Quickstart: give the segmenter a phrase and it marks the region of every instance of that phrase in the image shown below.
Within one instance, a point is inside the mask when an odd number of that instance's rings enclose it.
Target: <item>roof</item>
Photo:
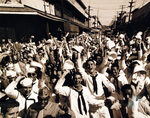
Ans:
[[[81,5],[83,9],[86,9],[86,7],[82,0],[77,0],[77,2]]]

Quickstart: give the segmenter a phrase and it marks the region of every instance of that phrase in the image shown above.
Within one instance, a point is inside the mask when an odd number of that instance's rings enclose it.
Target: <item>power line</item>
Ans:
[[[109,9],[97,7],[91,7],[91,8],[103,10],[118,10],[120,8]]]

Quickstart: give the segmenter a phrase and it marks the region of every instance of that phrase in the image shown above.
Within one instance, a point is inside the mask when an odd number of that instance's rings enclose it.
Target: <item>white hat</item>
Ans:
[[[144,33],[140,31],[136,34],[140,36]]]
[[[140,31],[140,33],[139,31],[135,37],[138,39],[142,39],[142,36],[140,35],[144,34]]]
[[[31,38],[35,38],[34,35],[31,35]]]
[[[112,51],[108,53],[108,59],[113,60],[117,59],[117,53],[113,51]]]
[[[41,44],[38,46],[37,46],[39,49],[43,47],[43,45]]]
[[[134,42],[136,41],[132,40],[129,42],[131,46],[132,45],[136,43]]]
[[[29,57],[33,57],[33,54],[31,53],[28,54]]]
[[[150,36],[148,36],[147,38],[146,36],[147,43],[150,44]]]
[[[17,75],[15,71],[9,70],[6,71],[6,76],[9,77],[15,77]]]
[[[106,47],[109,49],[113,49],[111,48],[115,47],[115,43],[112,41],[110,40],[106,42]]]
[[[8,70],[13,70],[14,68],[13,64],[11,63],[7,66]]]
[[[48,39],[45,43],[49,44],[53,43],[53,40],[52,39]]]
[[[29,72],[27,73],[34,73],[35,72],[35,68],[31,67],[29,67],[27,71]]]
[[[111,39],[107,37],[104,39],[107,41],[111,41]]]
[[[39,63],[35,61],[31,61],[30,66],[32,67],[36,67],[43,68],[42,64]]]
[[[22,80],[21,79],[20,83],[23,87],[27,87],[31,85],[32,85],[33,82],[31,78],[26,78]]]
[[[142,71],[146,73],[146,71],[142,66],[138,65],[136,66],[135,67],[133,71],[133,73],[139,72]]]
[[[81,53],[81,52],[84,48],[81,46],[74,46],[71,48],[75,50],[80,53]]]
[[[124,34],[120,34],[119,38],[120,37],[122,39],[125,37]]]
[[[67,60],[64,62],[63,69],[70,70],[74,68],[74,64],[71,60]]]

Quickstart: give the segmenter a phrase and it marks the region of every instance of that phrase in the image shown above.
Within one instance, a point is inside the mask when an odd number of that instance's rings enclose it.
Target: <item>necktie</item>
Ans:
[[[118,84],[118,79],[115,79],[116,85],[116,89],[118,90],[116,90],[120,95],[119,83]]]
[[[80,114],[84,114],[82,113],[81,104],[80,97],[81,95],[82,105],[83,103],[83,108],[85,112],[86,115],[87,113],[86,104],[84,99],[82,91],[83,91],[83,89],[80,91],[75,90],[78,92],[78,107]]]
[[[94,75],[96,76],[91,76],[93,81],[93,93],[94,91],[97,95],[97,83],[96,78],[98,74]]]
[[[24,113],[23,118],[26,117],[28,106],[27,102],[29,101],[33,101],[31,102],[35,103],[35,99],[30,99],[26,98],[25,103]]]

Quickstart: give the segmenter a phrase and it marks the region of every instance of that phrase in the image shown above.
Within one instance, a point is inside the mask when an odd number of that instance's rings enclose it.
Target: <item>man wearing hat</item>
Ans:
[[[15,71],[11,70],[5,70],[7,71],[3,73],[3,76],[2,85],[4,88],[5,89],[9,84],[10,83],[14,80],[16,79],[17,75]]]
[[[37,79],[37,75],[35,71],[35,68],[31,67],[29,67],[27,71],[27,74],[28,78],[31,78],[33,82],[33,88],[32,86],[33,93],[34,91],[37,95],[38,93],[39,87],[38,89],[39,80]]]
[[[148,76],[147,78],[146,71],[142,66],[138,65],[136,66],[134,67],[136,68],[134,68],[132,77],[131,84],[135,86],[135,90],[136,94],[138,97],[137,96],[138,99],[141,98],[144,100],[145,98],[142,96],[146,96],[149,100],[150,98],[150,88],[149,90],[150,86],[150,80]]]
[[[36,94],[32,91],[33,81],[29,78],[25,78],[22,76],[18,76],[15,80],[10,83],[5,90],[5,92],[7,95],[9,97],[16,100],[18,103],[19,101],[20,106],[19,104],[19,116],[23,118],[24,118],[26,114],[26,110],[27,110],[29,106],[35,102],[37,102],[37,94]]]
[[[35,103],[30,106],[27,113],[27,118],[46,118],[44,117],[56,118],[60,115],[62,115],[66,113],[62,110],[60,108],[58,104],[53,102],[50,102],[50,92],[48,88],[47,87],[43,87],[41,88],[40,89],[38,95],[38,102]]]
[[[81,84],[83,80],[82,76],[80,72],[76,72],[72,75],[73,77],[73,86],[69,87],[67,86],[63,86],[63,85],[65,81],[65,76],[69,73],[69,69],[68,71],[64,71],[64,74],[62,76],[58,81],[55,87],[56,91],[61,95],[68,97],[69,97],[69,101],[71,110],[74,112],[75,116],[75,118],[90,118],[89,109],[89,104],[90,104],[97,107],[101,104],[101,101],[100,101],[93,99],[92,98],[90,93],[87,87],[86,87]]]
[[[126,85],[122,86],[121,90],[123,94],[124,98],[124,99],[122,102],[121,100],[122,106],[124,109],[125,114],[124,115],[123,117],[128,118],[146,118],[150,117],[150,109],[149,104],[146,103],[140,100],[136,100],[135,92],[134,88],[135,89],[133,85],[128,84],[124,84]]]
[[[86,62],[86,64],[87,66],[85,71],[83,67],[82,66],[81,61],[80,54],[78,54],[78,68],[79,70],[82,74],[84,80],[93,98],[97,100],[103,101],[103,104],[99,107],[90,106],[90,113],[92,118],[99,118],[99,116],[101,116],[105,118],[110,118],[110,115],[108,109],[104,104],[105,97],[104,90],[102,84],[102,83],[107,87],[110,92],[113,92],[115,89],[114,85],[105,77],[105,75],[100,73],[96,71],[96,64],[94,60],[92,59],[88,59]]]

